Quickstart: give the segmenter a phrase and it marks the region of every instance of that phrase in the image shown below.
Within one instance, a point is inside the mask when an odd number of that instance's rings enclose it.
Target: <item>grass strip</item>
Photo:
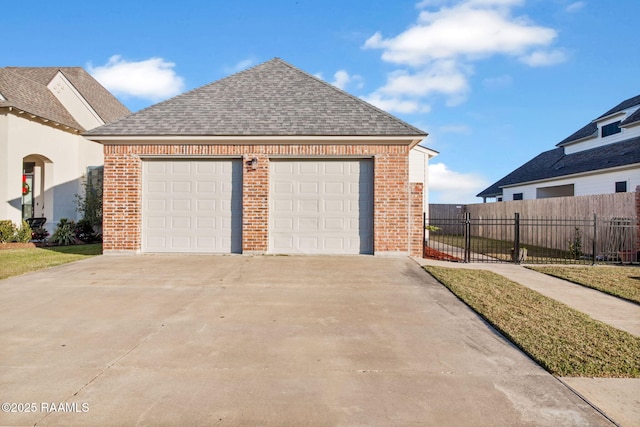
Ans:
[[[553,375],[583,377],[640,377],[640,338],[593,319],[587,315],[490,271],[426,266],[426,270],[522,350]]]
[[[573,282],[580,285],[598,290],[623,299],[640,304],[640,268],[636,267],[608,266],[594,266],[574,267],[552,266],[526,266],[535,271]]]
[[[56,247],[38,248],[12,249],[0,250],[0,280],[30,272],[40,270],[102,254],[102,244],[88,244],[86,245],[60,246]]]

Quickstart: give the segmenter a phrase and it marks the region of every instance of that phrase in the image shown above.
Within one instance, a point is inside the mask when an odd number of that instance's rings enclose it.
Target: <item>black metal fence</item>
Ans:
[[[640,248],[638,244],[638,218],[599,218],[595,215],[591,218],[580,219],[562,218],[521,218],[517,212],[511,218],[472,218],[468,212],[457,216],[444,218],[432,217],[427,219],[425,214],[425,230],[424,257],[463,262],[561,263],[566,264],[626,263],[637,263]]]

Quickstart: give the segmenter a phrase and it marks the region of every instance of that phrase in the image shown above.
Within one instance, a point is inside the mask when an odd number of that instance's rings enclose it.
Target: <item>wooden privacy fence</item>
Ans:
[[[595,214],[599,217],[605,218],[624,217],[638,217],[638,206],[639,192],[621,193],[541,199],[471,204],[429,204],[428,216],[445,217],[451,217],[469,212],[475,218],[487,218],[510,217],[517,212],[524,218],[548,217],[553,218],[588,218]]]

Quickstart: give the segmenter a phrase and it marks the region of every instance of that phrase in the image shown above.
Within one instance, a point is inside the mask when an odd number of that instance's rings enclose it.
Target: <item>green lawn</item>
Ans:
[[[63,246],[43,248],[9,249],[0,250],[0,279],[2,279],[67,263],[102,254],[102,244],[89,244],[87,245],[81,245]]]
[[[558,376],[599,377],[640,377],[640,338],[593,319],[585,314],[489,271],[426,266],[425,269],[516,345],[551,373]]]
[[[636,303],[640,304],[640,267],[604,266],[586,266],[576,267],[554,266],[531,266],[530,269],[566,280],[610,294]]]
[[[536,246],[522,243],[520,248],[527,248],[527,257],[525,262],[530,263],[551,263],[558,262],[576,264],[583,264],[591,261],[588,259],[573,257],[569,251]],[[501,260],[506,261],[512,261],[512,255],[513,241],[500,240],[471,236],[470,239],[470,248],[471,252],[481,254]],[[430,241],[442,243],[451,246],[459,248],[462,250],[465,248],[465,237],[461,235],[452,235],[438,234],[433,231],[430,235]],[[437,245],[433,245],[435,249],[438,249]]]

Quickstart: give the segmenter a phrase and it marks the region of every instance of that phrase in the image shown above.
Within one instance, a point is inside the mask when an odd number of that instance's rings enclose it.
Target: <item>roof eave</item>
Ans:
[[[28,111],[12,105],[3,105],[5,106],[0,106],[0,110],[5,109],[10,112],[11,112],[17,116],[22,116],[29,119],[34,120],[38,120],[49,126],[71,132],[76,134],[80,134],[85,131],[69,124],[61,123],[56,121]]]
[[[253,144],[257,142],[268,144],[297,143],[308,144],[333,144],[339,141],[357,144],[381,144],[408,145],[411,149],[424,139],[427,135],[303,135],[128,135],[124,136],[112,135],[100,135],[84,134],[85,138],[108,145],[145,144],[157,144],[196,143],[200,144],[205,143],[222,144],[226,143],[243,144]]]
[[[598,118],[593,120],[592,123],[596,123],[604,121],[609,120],[616,117],[616,116],[625,115],[625,114],[624,110],[620,110],[609,114],[605,116],[598,117]]]
[[[598,137],[598,133],[597,131],[592,134],[588,136],[573,140],[562,143],[560,143],[556,144],[556,147],[564,147],[596,138]]]
[[[506,184],[499,187],[502,189],[516,187],[526,185],[536,184],[540,183],[556,181],[560,179],[564,179],[577,178],[583,176],[594,175],[592,174],[599,173],[610,172],[628,169],[632,169],[640,167],[640,163],[633,163],[629,164],[607,168],[594,169],[587,171],[564,175],[561,175],[553,177],[540,179],[510,184]]]

